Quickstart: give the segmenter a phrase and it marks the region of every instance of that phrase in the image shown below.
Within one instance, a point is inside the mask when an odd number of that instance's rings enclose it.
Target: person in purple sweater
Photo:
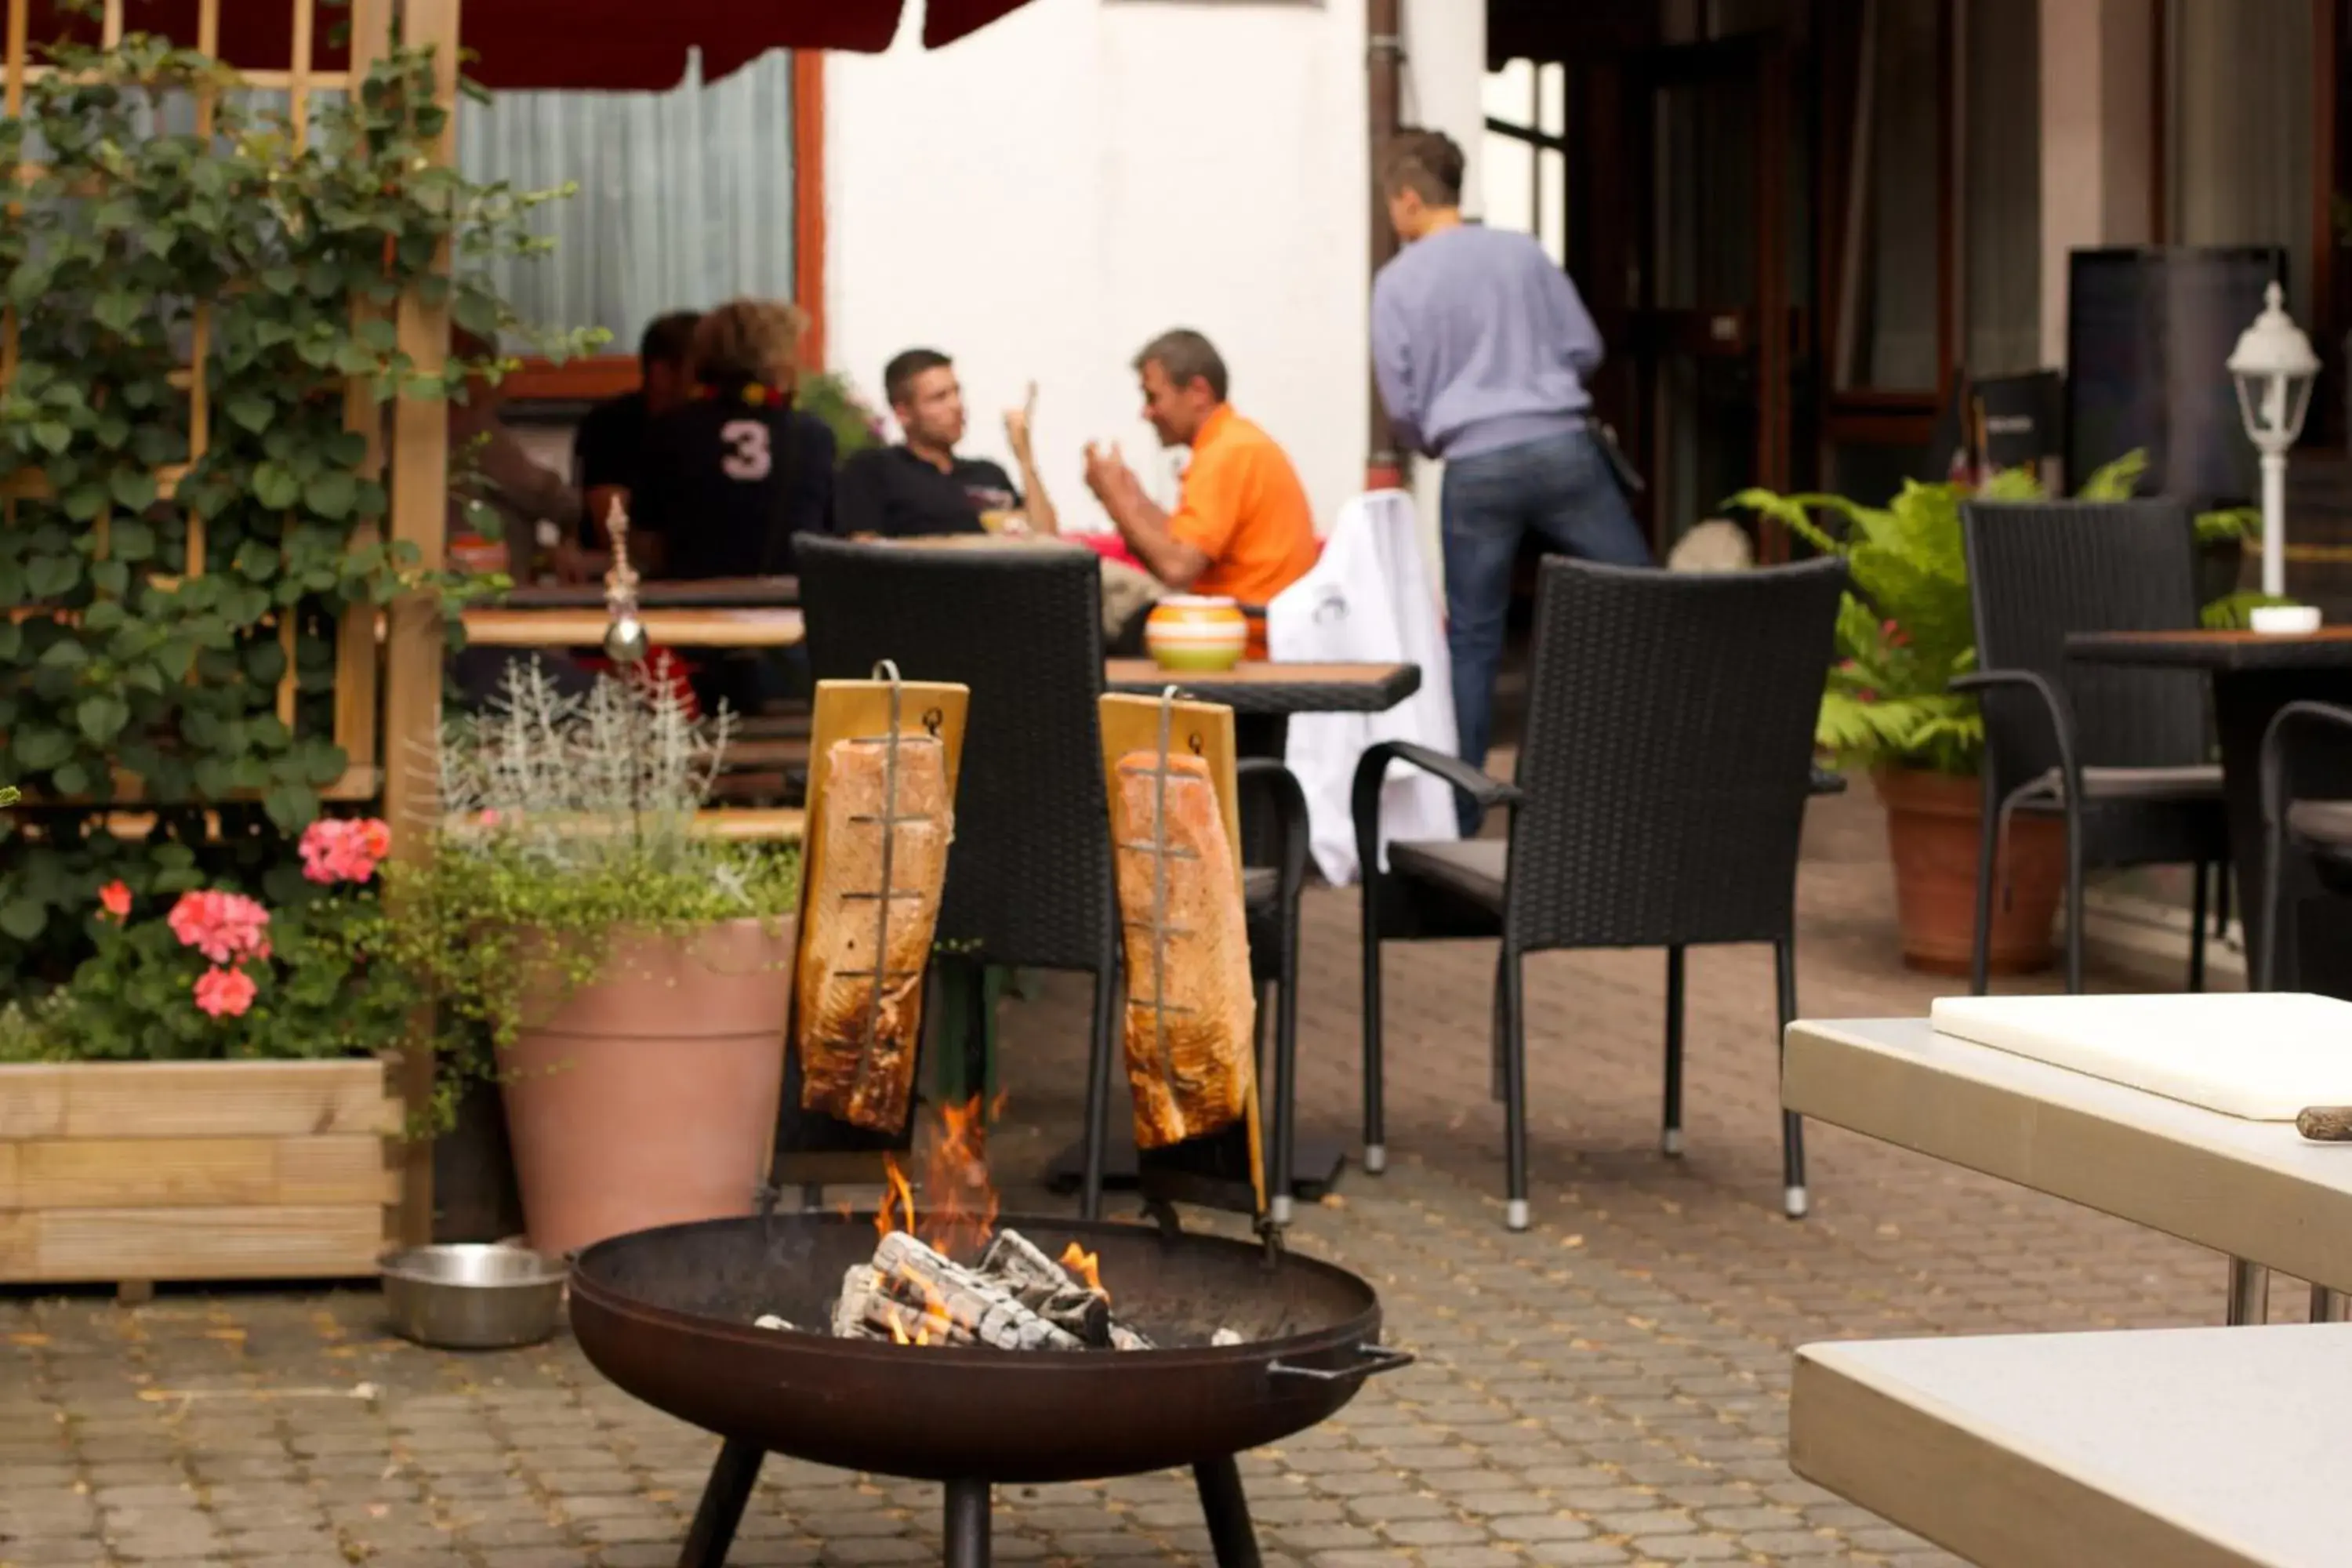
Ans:
[[[1532,529],[1555,548],[1588,560],[1632,566],[1654,563],[1589,422],[1586,379],[1603,361],[1602,342],[1573,284],[1533,237],[1465,222],[1459,204],[1465,161],[1460,148],[1442,132],[1406,129],[1391,143],[1381,169],[1391,218],[1404,248],[1379,272],[1372,293],[1371,334],[1378,386],[1399,440],[1412,449],[1444,459],[1442,534],[1448,639],[1461,758],[1482,766],[1488,750],[1494,683],[1504,638],[1512,567],[1524,533]],[[1475,831],[1476,812],[1465,803],[1465,832]]]

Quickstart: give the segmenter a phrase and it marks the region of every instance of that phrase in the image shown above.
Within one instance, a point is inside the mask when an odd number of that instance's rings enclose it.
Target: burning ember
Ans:
[[[920,1345],[988,1346],[1006,1350],[1150,1350],[1152,1342],[1113,1318],[1097,1257],[1072,1241],[1057,1260],[1015,1230],[996,1228],[999,1202],[986,1166],[984,1129],[1003,1102],[987,1109],[976,1099],[961,1107],[945,1107],[916,1184],[892,1161],[887,1163],[885,1194],[875,1221],[879,1237],[870,1261],[848,1268],[834,1307],[830,1331],[835,1337]],[[782,1330],[793,1325],[767,1315],[756,1326]],[[1213,1343],[1240,1343],[1240,1337],[1220,1330]],[[927,1201],[919,1212],[913,1195],[919,1184]]]
[[[1090,1291],[1108,1301],[1109,1293],[1100,1281],[1097,1255],[1086,1251],[1073,1241],[1066,1248],[1059,1261],[1062,1267],[1073,1272]]]

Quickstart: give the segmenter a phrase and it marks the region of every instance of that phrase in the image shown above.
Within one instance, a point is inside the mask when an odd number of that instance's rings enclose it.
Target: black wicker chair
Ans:
[[[1525,953],[1562,948],[1664,947],[1669,952],[1663,1141],[1669,1155],[1680,1152],[1683,954],[1688,945],[1769,942],[1776,949],[1779,1018],[1784,1026],[1796,1014],[1793,955],[1795,876],[1805,804],[1815,787],[1811,744],[1845,571],[1836,560],[1738,574],[1694,574],[1605,567],[1553,557],[1540,567],[1528,716],[1514,785],[1426,748],[1391,742],[1368,752],[1354,779],[1354,811],[1362,865],[1365,1165],[1370,1173],[1385,1167],[1381,949],[1385,942],[1499,935],[1496,1044],[1507,1120],[1507,1226],[1528,1225],[1525,1030],[1520,976]],[[1511,808],[1508,837],[1391,846],[1387,870],[1379,869],[1375,838],[1381,780],[1397,761],[1435,773],[1482,806]],[[1783,1113],[1785,1204],[1792,1217],[1805,1210],[1801,1128]]]
[[[864,679],[886,658],[908,679],[954,680],[971,687],[971,702],[958,788],[956,829],[936,937],[963,964],[1085,972],[1096,976],[1080,1203],[1087,1218],[1100,1215],[1109,1102],[1120,1050],[1118,1003],[1120,952],[1097,712],[1104,667],[1099,556],[1082,550],[951,551],[851,542],[804,535],[796,542],[812,670],[817,679]],[[1292,1160],[1297,922],[1307,852],[1305,802],[1295,780],[1276,763],[1241,766],[1244,793],[1268,799],[1280,836],[1280,865],[1247,873],[1253,967],[1261,985],[1278,985],[1271,1106],[1273,1189],[1284,1197],[1276,1220],[1288,1219],[1286,1177]]]
[[[2175,500],[2128,502],[1965,503],[1961,516],[1979,669],[1953,682],[1954,689],[1978,693],[1985,721],[1984,799],[1971,970],[1972,992],[1986,992],[1997,858],[2012,811],[2062,816],[2067,843],[2065,983],[2069,994],[2082,991],[2084,868],[2187,863],[2195,868],[2189,988],[2203,989],[2210,870],[2226,868],[2229,848],[2221,767],[2211,760],[2205,679],[2200,672],[2138,669],[2066,660],[2063,645],[2072,633],[2181,629],[2200,624],[2193,531],[2186,508]]]

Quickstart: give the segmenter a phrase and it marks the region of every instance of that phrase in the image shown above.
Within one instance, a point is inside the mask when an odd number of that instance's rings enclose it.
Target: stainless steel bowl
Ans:
[[[560,1312],[567,1271],[562,1264],[525,1248],[505,1244],[443,1244],[407,1249],[384,1258],[381,1281],[393,1328],[402,1336],[427,1347],[463,1350],[512,1348],[538,1343],[553,1334]]]

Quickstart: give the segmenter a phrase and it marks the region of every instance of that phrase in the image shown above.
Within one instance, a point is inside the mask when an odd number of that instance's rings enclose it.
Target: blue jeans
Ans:
[[[1593,434],[1581,428],[1572,434],[1447,461],[1443,480],[1442,525],[1448,639],[1460,757],[1483,766],[1489,748],[1494,687],[1506,632],[1513,565],[1524,534],[1532,529],[1554,550],[1600,563],[1638,566],[1654,565],[1652,554]],[[1465,835],[1475,831],[1478,812],[1465,799],[1461,804]]]

